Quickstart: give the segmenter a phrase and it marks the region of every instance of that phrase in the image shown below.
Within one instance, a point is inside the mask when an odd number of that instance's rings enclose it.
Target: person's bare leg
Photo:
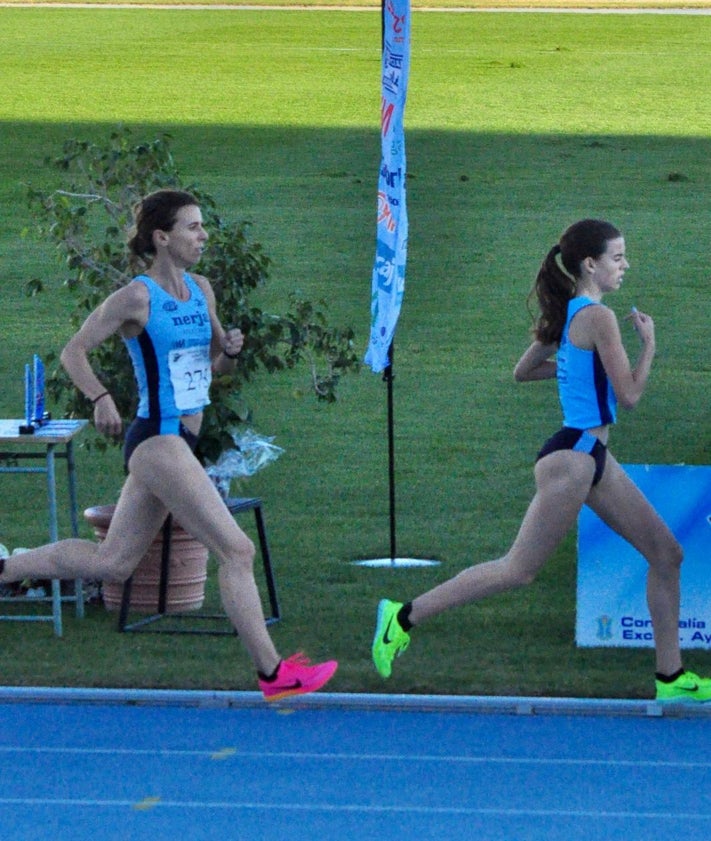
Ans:
[[[547,456],[536,464],[535,473],[537,491],[525,515],[516,538],[508,552],[496,560],[473,565],[447,581],[414,599],[409,618],[413,625],[453,607],[459,606],[530,583],[548,558],[573,525],[588,494],[594,471],[594,461],[586,454],[560,450]]]
[[[105,540],[100,544],[90,540],[72,538],[41,546],[7,559],[0,580],[5,582],[22,580],[26,578],[54,578],[68,580],[79,578],[93,578],[122,581],[129,577],[149,547],[166,515],[163,505],[129,476],[125,484],[113,519]]]
[[[680,585],[680,568],[683,556],[682,548],[662,519],[614,458],[608,453],[606,468],[601,481],[592,491],[588,503],[603,521],[630,543],[645,557],[649,565],[647,580],[647,600],[654,631],[657,672],[670,676],[683,667],[679,639]]]
[[[157,497],[183,527],[213,553],[219,564],[219,585],[224,608],[259,672],[270,676],[281,661],[267,629],[261,600],[254,576],[253,567],[255,548],[252,542],[236,523],[204,470],[184,441],[176,436],[161,436],[146,440],[135,450],[130,463],[131,475]]]

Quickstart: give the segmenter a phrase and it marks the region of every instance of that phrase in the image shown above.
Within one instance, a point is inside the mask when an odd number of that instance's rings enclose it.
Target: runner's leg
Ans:
[[[657,671],[670,676],[682,667],[679,639],[680,569],[683,556],[682,548],[660,516],[610,453],[608,451],[605,470],[601,480],[591,492],[588,503],[603,521],[632,545],[645,557],[649,565],[647,580],[647,600],[654,631],[656,653]]]
[[[205,471],[184,440],[175,435],[151,437],[140,444],[133,453],[129,465],[132,477],[165,506],[185,529],[208,548],[218,561],[220,591],[225,610],[259,671],[267,675],[274,673],[280,659],[267,630],[263,608],[253,573],[254,544],[238,526]]]
[[[573,525],[585,500],[593,478],[595,463],[589,455],[568,450],[552,452],[537,462],[535,469],[536,493],[528,508],[513,544],[505,555],[495,560],[473,565],[447,581],[413,600],[410,621],[414,625],[449,608],[466,604],[494,594],[525,585],[533,581],[537,573]]]
[[[41,578],[70,580],[81,578],[122,581],[129,577],[145,553],[165,518],[166,510],[159,501],[129,475],[124,485],[122,493],[105,540],[100,544],[91,540],[72,538],[41,546],[7,559],[4,571],[0,578],[3,582],[22,580],[26,578]]]

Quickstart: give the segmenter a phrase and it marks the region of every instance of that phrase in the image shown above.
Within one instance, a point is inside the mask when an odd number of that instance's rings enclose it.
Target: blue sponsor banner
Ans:
[[[381,115],[381,162],[378,183],[376,250],[372,277],[370,338],[365,360],[375,373],[383,371],[389,363],[389,353],[400,311],[404,292],[408,229],[406,202],[406,162],[404,128],[404,116],[409,68],[410,36],[410,15],[409,0],[385,0],[383,25],[382,86]]]
[[[576,643],[582,647],[653,647],[653,629],[646,601],[647,562],[636,550],[604,524],[587,506],[579,516]],[[625,465],[625,470],[648,498],[683,546],[685,558],[682,565],[679,634],[681,647],[711,649],[711,467],[678,465]]]

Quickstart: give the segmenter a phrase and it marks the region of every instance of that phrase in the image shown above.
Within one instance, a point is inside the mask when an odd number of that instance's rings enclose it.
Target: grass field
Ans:
[[[438,619],[423,630],[387,685],[373,672],[368,653],[375,603],[380,595],[409,596],[469,564],[505,551],[532,491],[532,456],[560,419],[552,384],[514,386],[510,369],[529,338],[525,298],[541,257],[571,220],[590,213],[610,217],[626,232],[632,268],[612,305],[622,313],[633,303],[655,316],[660,349],[652,381],[639,409],[621,418],[611,444],[620,461],[704,463],[708,461],[709,388],[707,258],[711,114],[708,107],[710,17],[680,15],[420,14],[413,19],[413,55],[407,112],[410,238],[407,287],[397,338],[395,393],[399,555],[440,558],[442,566],[426,570],[362,570],[348,561],[388,553],[385,385],[366,369],[344,382],[339,403],[327,408],[293,396],[305,373],[262,378],[250,392],[257,427],[287,450],[282,459],[249,482],[244,492],[262,495],[285,617],[273,632],[281,650],[303,645],[311,656],[336,655],[342,662],[334,690],[644,697],[650,693],[651,652],[575,649],[575,541],[571,534],[533,587]],[[329,300],[332,319],[356,326],[365,351],[379,151],[379,15],[362,12],[0,8],[1,243],[6,329],[0,352],[3,416],[20,413],[22,364],[31,352],[59,347],[67,337],[69,302],[59,287],[62,273],[44,244],[20,236],[28,222],[23,183],[53,184],[58,175],[42,163],[69,137],[100,137],[121,122],[149,135],[169,130],[182,171],[215,194],[227,215],[249,219],[275,266],[262,303],[279,309],[292,289]],[[65,637],[55,641],[48,625],[1,625],[0,672],[4,684],[30,684],[254,688],[248,660],[234,640],[116,634],[113,618],[98,607],[81,623],[67,615]],[[3,478],[0,542],[12,547],[44,541],[43,498],[36,479]],[[112,500],[121,481],[120,458],[79,453],[80,506]],[[31,302],[22,295],[23,282],[40,273],[55,290]],[[694,652],[689,665],[711,669],[709,652]]]
[[[603,11],[612,9],[616,11],[638,11],[673,12],[695,10],[706,10],[711,8],[711,0],[412,0],[411,7],[414,11],[421,10],[546,10]],[[157,0],[91,0],[91,6],[202,7],[257,7],[300,10],[329,8],[336,9],[379,9],[381,4],[373,0],[297,0],[257,0],[250,2],[225,2],[221,0]],[[85,0],[42,0],[36,3],[31,0],[3,0],[1,6],[42,5],[86,5]]]

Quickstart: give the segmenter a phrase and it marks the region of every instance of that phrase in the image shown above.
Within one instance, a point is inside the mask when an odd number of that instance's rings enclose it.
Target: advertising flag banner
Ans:
[[[370,338],[365,360],[375,373],[382,372],[389,363],[389,353],[401,307],[404,290],[408,229],[406,202],[406,163],[404,129],[404,117],[409,67],[410,37],[410,15],[409,0],[385,0],[383,12],[382,88],[381,111],[381,162],[378,183],[376,250],[372,277]]]
[[[592,510],[586,507],[581,512],[578,524],[578,569],[576,642],[579,647],[625,647],[650,648],[654,646],[654,635],[646,597],[648,565],[642,555],[600,520]],[[623,465],[624,469],[667,523],[685,551],[681,574],[681,591],[679,625],[679,642],[682,649],[700,648],[711,649],[711,479],[711,465]]]

